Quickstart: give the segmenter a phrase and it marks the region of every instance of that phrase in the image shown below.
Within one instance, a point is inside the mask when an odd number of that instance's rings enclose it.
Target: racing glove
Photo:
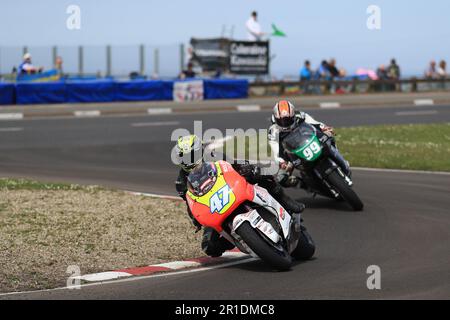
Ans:
[[[178,195],[185,201],[186,201],[186,190],[187,192],[186,184],[179,180],[175,181],[175,187]]]
[[[335,135],[334,128],[326,125],[322,125],[324,126],[321,126],[321,129],[323,133],[330,137],[334,137]]]

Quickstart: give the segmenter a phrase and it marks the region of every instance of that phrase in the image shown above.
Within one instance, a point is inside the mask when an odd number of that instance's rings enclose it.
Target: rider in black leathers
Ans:
[[[177,179],[175,183],[176,190],[181,198],[186,201],[187,183],[187,178],[190,172],[204,161],[203,159],[204,147],[199,138],[195,136],[180,137],[180,139],[175,147],[175,151],[179,157],[178,164],[181,168]],[[281,186],[272,175],[260,175],[260,168],[247,162],[242,164],[231,163],[232,167],[247,180],[250,184],[257,184],[268,190],[273,197],[289,212],[294,213],[301,213],[304,209],[304,205],[297,202],[285,194]],[[213,228],[205,228],[201,246],[204,252],[208,255],[214,257],[221,256],[225,251],[235,247],[230,242],[222,237]],[[198,232],[202,227],[198,221],[194,218],[188,206],[187,207],[188,214]],[[222,156],[213,155],[213,159],[207,159],[213,161],[224,160]],[[188,161],[185,160],[188,153]]]

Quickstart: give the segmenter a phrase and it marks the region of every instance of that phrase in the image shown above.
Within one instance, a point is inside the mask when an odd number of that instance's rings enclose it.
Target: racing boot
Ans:
[[[225,251],[233,249],[234,245],[224,238],[220,236],[218,232],[212,228],[205,228],[201,244],[202,249],[208,256],[213,257],[220,257]]]
[[[351,178],[351,172],[349,164],[349,162],[345,160],[338,150],[337,147],[333,146],[331,146],[332,156],[333,159],[336,163],[343,171],[347,176]]]

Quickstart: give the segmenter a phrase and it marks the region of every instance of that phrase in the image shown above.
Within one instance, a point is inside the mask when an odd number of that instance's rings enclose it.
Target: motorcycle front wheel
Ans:
[[[292,259],[288,252],[285,249],[281,250],[262,238],[263,236],[259,234],[257,230],[252,227],[249,222],[244,222],[237,228],[236,232],[242,239],[250,248],[253,252],[265,262],[275,269],[282,271],[289,270],[292,264]]]
[[[364,205],[354,190],[349,186],[341,175],[337,171],[333,171],[328,177],[328,182],[332,185],[345,201],[347,201],[350,205],[355,211],[360,211],[363,209]]]
[[[315,252],[315,244],[312,238],[304,226],[301,226],[301,228],[300,237],[296,248],[291,254],[291,256],[298,260],[308,260],[312,258]]]

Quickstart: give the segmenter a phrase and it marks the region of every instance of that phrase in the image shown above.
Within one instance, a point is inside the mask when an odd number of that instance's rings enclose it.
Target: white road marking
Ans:
[[[152,115],[163,114],[167,114],[172,113],[172,109],[170,108],[149,108],[148,110],[147,108],[147,113]]]
[[[191,261],[175,261],[173,262],[163,263],[153,266],[155,267],[159,267],[168,268],[174,270],[182,269],[192,267],[197,267],[201,265],[199,262]]]
[[[438,111],[436,110],[421,110],[419,111],[403,111],[395,112],[395,115],[398,116],[412,116],[429,115],[433,115],[438,113]]]
[[[336,108],[340,108],[341,106],[339,102],[321,102],[323,103],[319,103],[319,107],[321,108],[328,109]]]
[[[239,112],[252,112],[259,111],[261,110],[261,106],[259,105],[239,105],[236,107]]]
[[[132,123],[131,126],[134,127],[144,127],[161,126],[167,126],[178,125],[181,123],[178,121],[167,121],[165,122],[148,122]]]
[[[180,197],[176,196],[164,195],[148,193],[137,192],[129,191],[124,191],[126,192],[134,195],[150,197],[166,199],[177,200],[182,201],[182,199]]]
[[[101,115],[101,112],[98,110],[81,110],[77,111],[74,111],[74,115],[77,117],[96,117]]]
[[[0,120],[14,120],[23,119],[24,116],[23,113],[0,113]]]
[[[92,274],[89,274],[80,276],[72,277],[72,279],[77,279],[91,282],[98,281],[112,280],[115,279],[132,276],[132,274],[124,272],[108,271],[110,272],[104,272]]]
[[[7,128],[0,128],[0,132],[15,132],[22,131],[25,129],[21,127],[9,127]]]
[[[429,105],[434,105],[434,100],[432,99],[415,99],[414,102],[414,104],[418,106]]]

